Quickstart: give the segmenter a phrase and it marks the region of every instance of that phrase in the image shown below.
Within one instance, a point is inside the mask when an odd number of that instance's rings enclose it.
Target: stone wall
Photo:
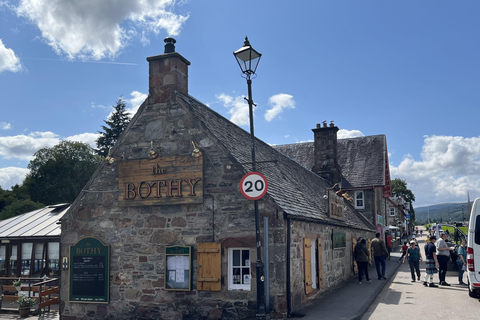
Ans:
[[[244,199],[239,190],[238,184],[245,172],[236,165],[217,142],[203,130],[187,112],[176,104],[158,103],[145,106],[139,111],[143,114],[132,122],[128,130],[111,154],[117,160],[111,165],[102,164],[82,193],[62,220],[62,256],[68,256],[69,247],[85,237],[94,237],[111,246],[110,287],[110,303],[106,305],[68,302],[68,271],[62,274],[62,298],[61,310],[62,320],[96,319],[250,319],[256,310],[255,281],[252,281],[252,291],[227,291],[227,247],[232,246],[249,247],[252,261],[252,279],[255,279],[255,231],[253,202]],[[202,204],[122,207],[118,200],[119,195],[118,186],[119,163],[127,160],[147,158],[152,142],[160,156],[189,155],[192,151],[192,140],[199,144],[204,158],[204,199]],[[259,201],[260,216],[269,216],[271,300],[273,315],[284,315],[286,311],[285,283],[286,271],[284,219],[267,197]],[[164,290],[165,256],[165,247],[172,245],[193,246],[193,273],[192,290],[184,292]],[[218,292],[196,290],[196,246],[197,242],[220,242],[222,246],[222,289]]]
[[[292,300],[292,311],[300,310],[322,294],[340,284],[353,275],[352,240],[361,237],[368,239],[373,239],[375,233],[366,231],[333,226],[329,225],[308,222],[291,220],[291,243],[290,250],[292,270],[291,284]],[[319,267],[318,257],[316,261],[317,271],[317,288],[307,295],[305,291],[304,256],[304,239],[306,238],[320,242],[321,246],[321,263]],[[333,249],[332,240],[332,235],[333,229],[346,232],[346,248],[341,248]]]

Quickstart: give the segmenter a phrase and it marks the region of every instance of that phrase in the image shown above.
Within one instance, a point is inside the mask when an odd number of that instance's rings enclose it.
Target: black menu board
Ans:
[[[83,238],[75,245],[70,247],[70,280],[69,301],[73,302],[96,303],[109,303],[109,267],[110,249],[109,245],[105,245],[99,240],[95,238]]]

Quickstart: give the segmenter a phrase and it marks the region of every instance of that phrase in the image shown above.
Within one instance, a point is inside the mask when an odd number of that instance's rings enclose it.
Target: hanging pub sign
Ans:
[[[155,159],[131,160],[120,163],[119,168],[119,204],[123,206],[156,205],[190,204],[203,202],[203,157],[181,156],[175,156],[173,157],[160,157]]]
[[[191,289],[191,246],[167,246],[165,253],[165,290],[190,291]]]
[[[109,273],[110,245],[105,245],[99,240],[94,238],[83,238],[73,246],[70,246],[70,263],[69,276],[70,280],[69,297],[69,302],[98,303],[109,303]]]
[[[329,208],[329,216],[334,219],[345,221],[345,205],[344,201],[345,201],[343,196],[338,196],[334,190],[328,190]]]

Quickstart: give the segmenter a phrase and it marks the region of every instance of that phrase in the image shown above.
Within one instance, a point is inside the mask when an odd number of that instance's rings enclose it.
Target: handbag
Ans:
[[[467,269],[465,264],[463,264],[461,269],[462,271],[466,271]]]

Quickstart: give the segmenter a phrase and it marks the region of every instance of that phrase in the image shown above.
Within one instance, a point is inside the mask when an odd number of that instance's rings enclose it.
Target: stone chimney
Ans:
[[[312,171],[318,174],[332,183],[332,185],[341,181],[341,173],[337,157],[337,131],[340,129],[334,125],[333,120],[328,127],[326,121],[323,121],[323,126],[318,123],[316,128],[311,130],[314,132],[314,164]]]
[[[164,39],[165,45],[165,49],[164,54],[156,56],[148,57],[147,60],[149,63],[149,103],[153,104],[158,103],[172,101],[175,97],[175,90],[188,95],[188,68],[190,62],[174,50],[176,41],[173,37]]]

